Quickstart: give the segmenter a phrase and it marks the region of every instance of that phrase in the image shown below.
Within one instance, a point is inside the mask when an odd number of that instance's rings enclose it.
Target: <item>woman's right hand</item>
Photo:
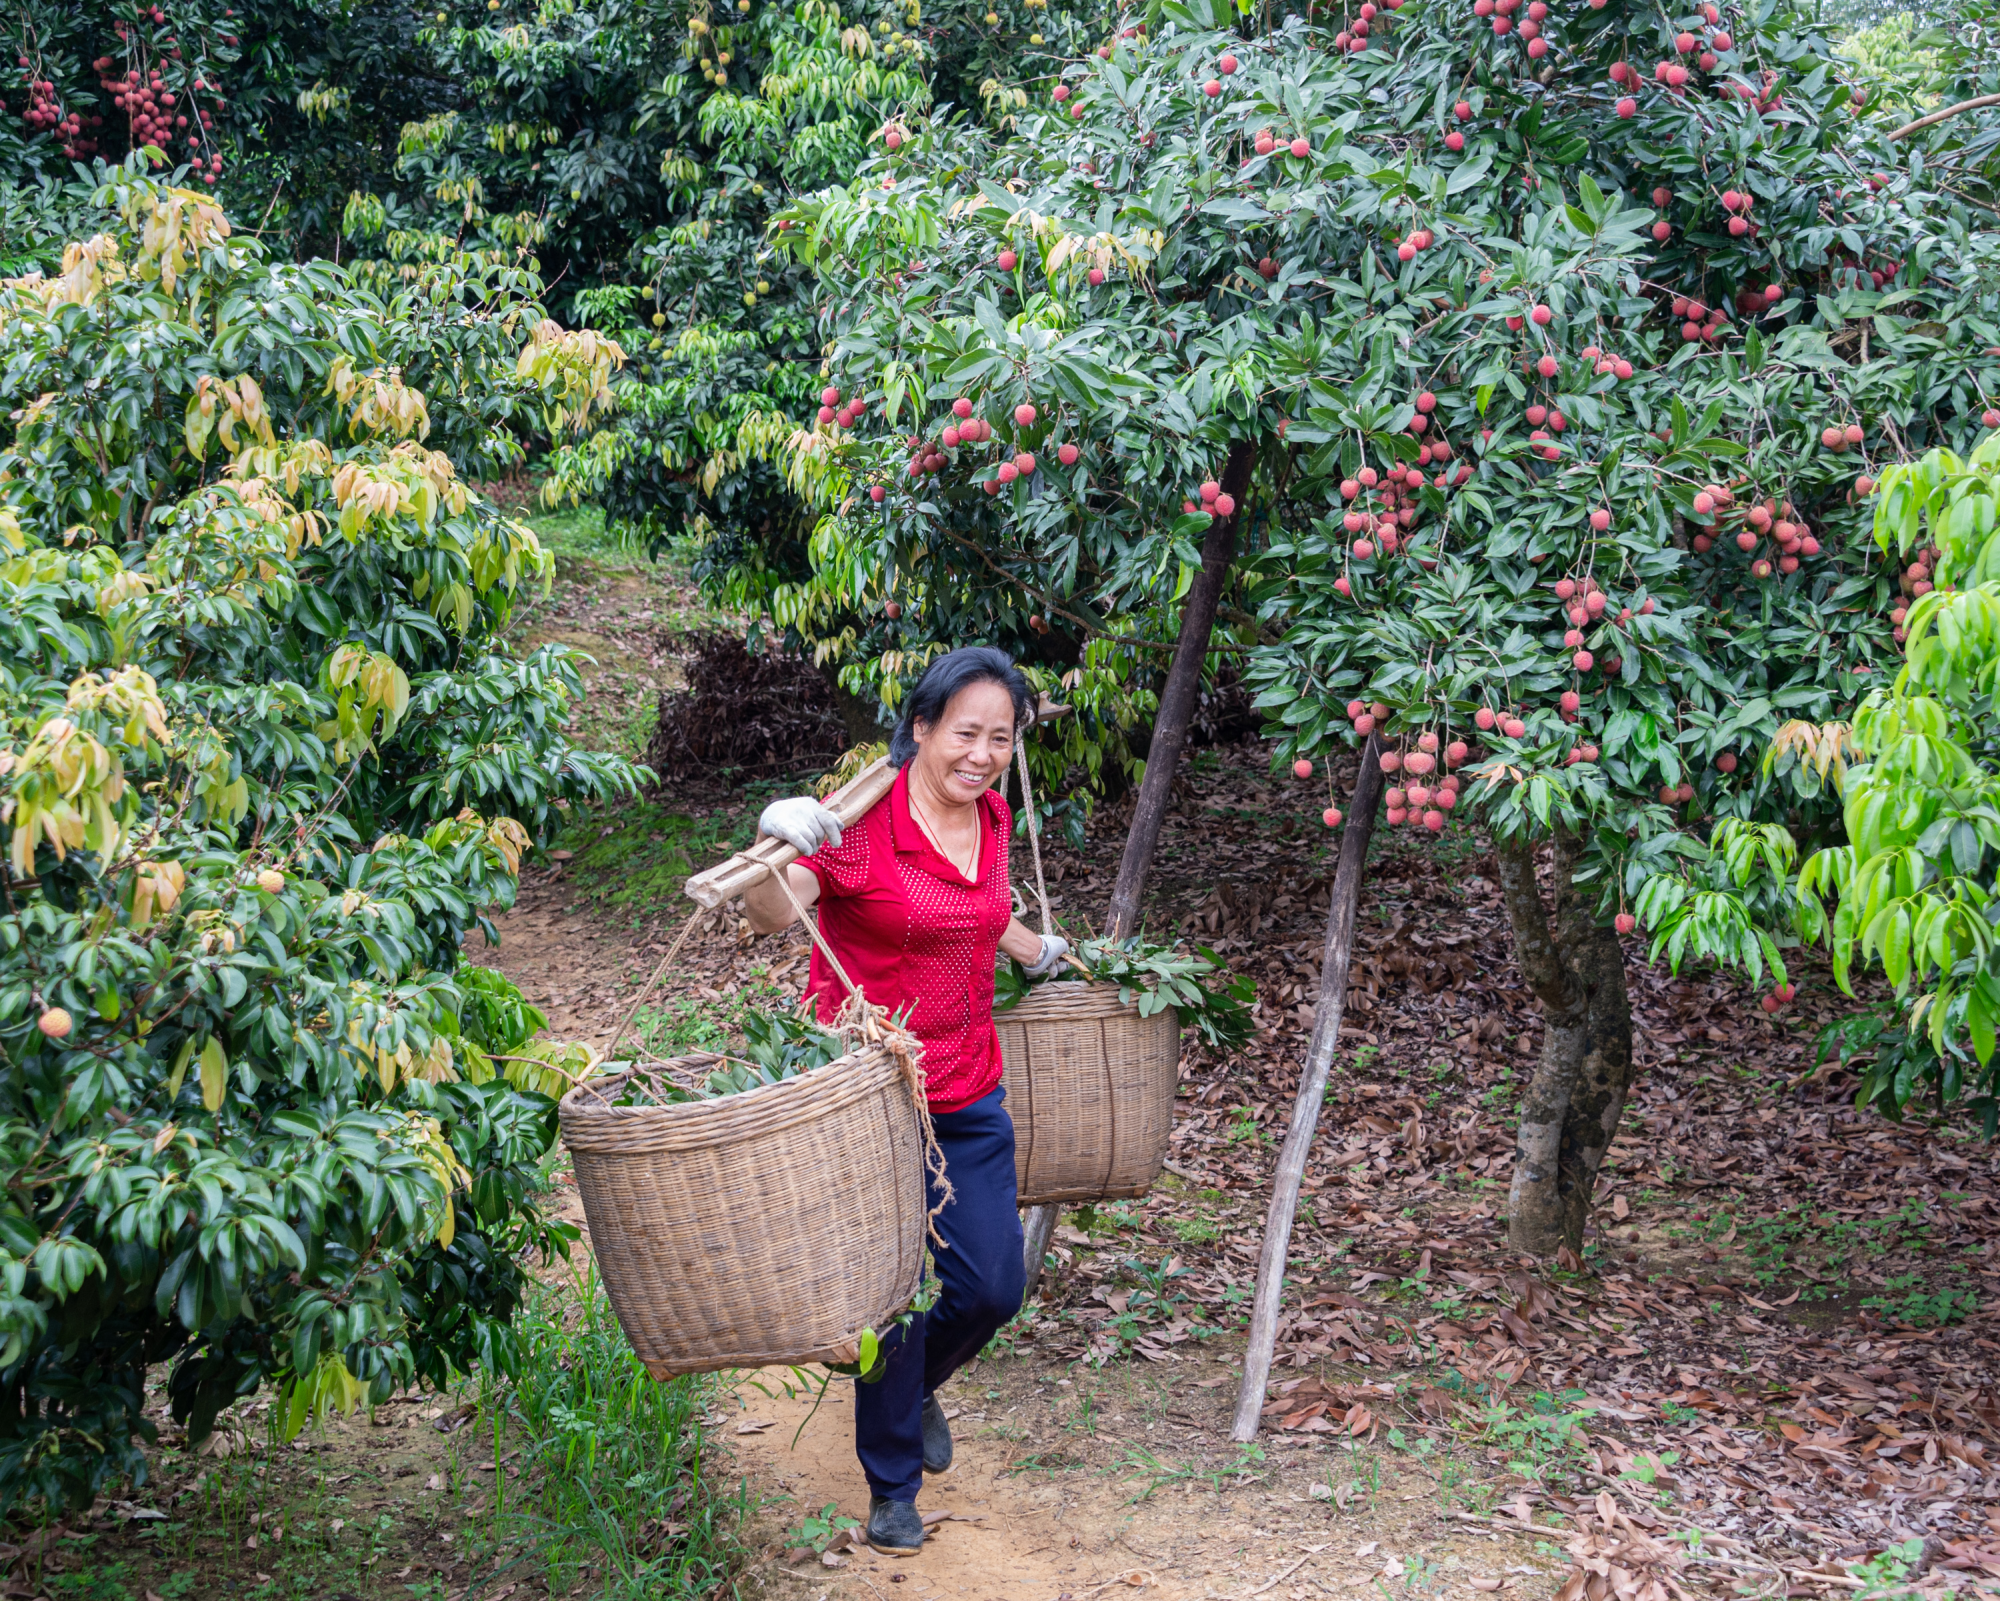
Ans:
[[[769,804],[760,815],[758,827],[761,834],[781,840],[795,849],[803,856],[811,856],[827,843],[838,847],[842,840],[842,826],[839,818],[816,798],[801,796],[779,799]]]

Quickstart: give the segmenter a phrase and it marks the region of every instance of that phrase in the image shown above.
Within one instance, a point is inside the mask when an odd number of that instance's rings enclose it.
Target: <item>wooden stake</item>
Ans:
[[[1043,1269],[1046,1254],[1060,1211],[1056,1205],[1043,1205],[1029,1208],[1024,1216],[1024,1262],[1025,1274],[1024,1301],[1032,1295]]]
[[[1272,1363],[1297,1202],[1338,1042],[1352,953],[1357,909],[1374,822],[1383,788],[1379,740],[1371,733],[1364,747],[1348,813],[1332,890],[1316,1017],[1288,1132],[1280,1152],[1264,1232],[1249,1338],[1232,1430],[1232,1440],[1247,1443],[1257,1435]]]

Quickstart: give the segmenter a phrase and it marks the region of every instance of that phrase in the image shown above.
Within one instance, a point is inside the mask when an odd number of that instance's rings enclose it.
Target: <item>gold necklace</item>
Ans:
[[[968,881],[976,880],[980,844],[976,818],[972,834],[971,867],[963,866],[944,844],[940,833],[933,827],[912,795],[911,800],[912,814],[936,850]]]

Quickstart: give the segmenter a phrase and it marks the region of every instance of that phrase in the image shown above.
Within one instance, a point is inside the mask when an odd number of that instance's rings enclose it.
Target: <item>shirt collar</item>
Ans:
[[[963,873],[934,847],[911,811],[909,796],[910,767],[906,763],[898,772],[890,794],[890,827],[893,847],[898,853],[916,856],[915,866],[945,881],[965,888],[969,884]],[[981,843],[977,877],[969,883],[975,887],[986,884],[998,853],[992,834],[997,817],[997,797],[990,788],[980,796],[981,821],[987,836]]]

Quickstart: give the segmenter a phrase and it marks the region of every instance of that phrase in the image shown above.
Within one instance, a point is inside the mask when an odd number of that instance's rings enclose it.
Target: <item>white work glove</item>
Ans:
[[[781,840],[806,856],[812,856],[823,844],[838,846],[842,840],[842,826],[838,817],[815,798],[803,796],[780,799],[769,804],[760,815],[758,826],[761,834]]]
[[[1033,977],[1047,977],[1068,953],[1071,947],[1067,940],[1058,935],[1042,934],[1040,951],[1035,961],[1025,967],[1026,974]]]

